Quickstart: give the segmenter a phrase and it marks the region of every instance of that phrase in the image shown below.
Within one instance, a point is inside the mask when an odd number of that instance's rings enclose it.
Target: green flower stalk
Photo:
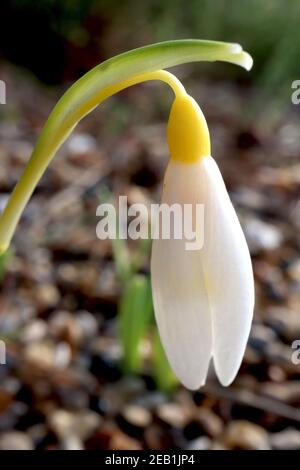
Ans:
[[[8,248],[21,215],[38,182],[55,154],[80,120],[106,99],[127,87],[149,80],[159,80],[168,84],[173,90],[175,97],[168,124],[168,140],[171,159],[167,169],[162,201],[169,204],[204,203],[206,209],[205,246],[199,251],[185,251],[186,240],[155,240],[153,245],[151,267],[154,310],[164,348],[169,361],[178,377],[188,388],[195,389],[205,383],[209,361],[213,357],[217,374],[223,384],[228,385],[236,374],[242,359],[250,328],[254,302],[253,276],[248,249],[236,215],[230,201],[221,175],[215,162],[210,155],[210,137],[205,119],[198,105],[187,93],[177,78],[163,69],[184,63],[221,60],[239,65],[248,70],[252,67],[252,58],[237,44],[199,40],[180,40],[160,43],[133,50],[117,56],[98,65],[75,83],[61,98],[50,115],[41,133],[32,155],[0,218],[0,254]]]

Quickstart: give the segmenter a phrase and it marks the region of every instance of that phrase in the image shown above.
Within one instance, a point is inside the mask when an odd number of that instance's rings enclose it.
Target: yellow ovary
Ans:
[[[186,93],[182,93],[176,97],[172,106],[169,119],[167,132],[168,136],[168,141],[171,158],[174,161],[188,164],[197,162],[202,158],[211,154],[209,130],[204,116],[200,108],[194,99]]]

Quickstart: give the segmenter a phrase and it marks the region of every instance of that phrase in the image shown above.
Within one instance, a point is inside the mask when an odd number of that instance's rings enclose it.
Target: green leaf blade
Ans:
[[[120,303],[118,319],[118,327],[120,340],[123,347],[123,359],[124,371],[127,373],[139,373],[142,368],[142,358],[140,352],[140,345],[142,340],[145,336],[148,327],[152,319],[152,298],[150,281],[148,277],[140,274],[136,274],[128,281]]]

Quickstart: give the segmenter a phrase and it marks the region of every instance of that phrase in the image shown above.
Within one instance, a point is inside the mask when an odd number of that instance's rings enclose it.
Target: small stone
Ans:
[[[122,394],[126,401],[126,402],[134,400],[139,400],[140,397],[145,395],[145,384],[142,378],[137,376],[125,376],[121,378],[118,384],[118,388]],[[137,403],[143,407],[145,406],[141,403]]]
[[[222,443],[218,441],[214,441],[211,446],[210,449],[211,450],[228,450],[228,447],[227,447]]]
[[[74,434],[74,418],[73,414],[63,409],[59,409],[54,411],[50,416],[48,420],[50,428],[52,429],[59,438],[64,439]]]
[[[211,448],[211,441],[208,437],[204,436],[201,436],[189,442],[186,447],[186,450],[207,450]]]
[[[123,414],[124,419],[125,419],[132,424],[136,426],[144,428],[145,427],[150,424],[151,420],[151,415],[148,410],[136,405],[128,405],[124,411]]]
[[[260,386],[260,394],[271,397],[288,404],[294,406],[300,406],[300,382],[296,381],[288,381],[280,383],[266,382]]]
[[[167,401],[167,396],[163,393],[154,391],[150,393],[144,393],[136,398],[135,403],[141,406],[150,410],[153,410],[161,405],[166,403]],[[143,383],[143,387],[144,389],[144,385]]]
[[[39,341],[43,339],[46,335],[47,331],[47,323],[41,319],[37,319],[30,322],[26,325],[24,327],[21,336],[21,340],[26,343],[29,343]]]
[[[106,415],[108,411],[108,408],[106,400],[102,398],[102,396],[96,394],[92,394],[89,398],[89,407],[90,409],[98,414],[102,415]]]
[[[54,364],[56,367],[64,369],[65,368],[70,364],[72,356],[70,347],[67,343],[63,342],[61,342],[56,346],[55,353]]]
[[[92,435],[94,431],[98,428],[101,422],[101,417],[97,413],[90,410],[83,410],[75,414],[75,432],[77,436],[79,436],[82,441],[84,441]]]
[[[49,322],[49,330],[52,335],[69,343],[73,346],[80,344],[83,336],[82,331],[81,325],[77,322],[75,316],[69,312],[65,311],[55,311],[51,316]]]
[[[116,431],[113,435],[109,443],[108,450],[125,450],[129,451],[136,450],[142,450],[142,447],[139,441],[130,437],[124,433],[120,431]]]
[[[281,301],[285,300],[288,291],[287,286],[286,280],[285,280],[281,269],[270,264],[266,262],[261,261],[257,261],[254,266],[255,270],[255,274],[257,281],[262,287],[265,293],[269,299],[277,301]]]
[[[287,271],[291,279],[299,283],[300,283],[300,259],[298,259],[295,261],[289,266]]]
[[[7,391],[3,389],[0,389],[0,414],[8,408],[12,401],[12,394]]]
[[[291,360],[292,352],[293,350],[288,346],[278,341],[279,342],[268,344],[265,349],[265,354],[268,359],[269,363],[279,365],[285,366],[289,366],[292,365]]]
[[[114,382],[118,381],[121,377],[121,371],[117,359],[111,357],[110,352],[111,351],[107,351],[107,354],[103,353],[102,355],[96,354],[91,355],[90,368],[90,372],[96,377],[101,380],[107,380],[110,382]],[[119,393],[116,391],[112,393]]]
[[[63,263],[58,267],[57,272],[57,281],[65,287],[70,287],[75,286],[78,279],[78,271],[74,265],[70,263]]]
[[[123,411],[120,418],[120,425],[124,431],[133,436],[133,437],[137,437],[142,434],[145,428],[151,424],[152,418],[151,413],[146,409],[136,405],[127,405]]]
[[[97,334],[98,328],[98,324],[96,319],[94,315],[93,316],[90,312],[84,310],[80,311],[76,314],[76,319],[81,328],[82,333],[84,337],[84,339],[88,339],[92,338]]]
[[[45,425],[43,424],[36,424],[27,429],[27,434],[32,440],[35,444],[38,442],[42,441],[45,437],[47,433],[47,430]]]
[[[267,310],[266,315],[267,321],[270,326],[282,337],[288,342],[293,342],[296,338],[300,338],[300,319],[299,310],[289,309],[281,307],[272,307]]]
[[[89,408],[89,396],[86,390],[82,387],[78,387],[74,388],[75,387],[62,386],[64,387],[59,387],[57,392],[62,407],[69,408],[73,410],[80,410],[84,409]]]
[[[258,189],[243,188],[241,187],[233,193],[234,204],[255,210],[259,210],[267,208],[270,204],[270,202],[267,198],[263,193],[258,191]]]
[[[199,424],[202,428],[204,433],[213,438],[218,436],[222,433],[224,425],[222,419],[210,410],[205,408],[201,408],[196,414],[195,418]]]
[[[55,351],[55,346],[53,342],[49,341],[40,341],[42,342],[29,343],[26,347],[24,356],[26,361],[42,368],[49,368],[53,367],[54,363]]]
[[[157,408],[156,413],[162,422],[172,427],[177,428],[183,428],[186,424],[189,417],[184,408],[176,403],[166,403],[161,405]]]
[[[255,323],[252,326],[249,340],[249,344],[256,350],[261,351],[270,343],[274,341],[276,338],[276,333],[270,328],[261,324]]]
[[[240,420],[238,421],[232,421],[228,426],[225,432],[224,437],[224,442],[228,447],[233,449],[266,450],[270,448],[268,435],[266,431],[261,427],[253,423],[246,421]]]
[[[83,133],[79,134],[72,134],[69,138],[66,145],[69,152],[73,154],[83,154],[91,152],[94,152],[97,148],[97,143],[95,139],[90,135],[88,134]]]
[[[4,193],[0,194],[0,213],[2,213],[4,209],[5,208],[10,196],[9,194],[2,194]]]
[[[61,446],[62,450],[84,450],[84,447],[82,442],[77,436],[73,435],[74,436],[67,436],[62,442]]]
[[[270,435],[270,440],[272,448],[278,450],[300,450],[300,431],[291,427],[280,432],[276,433]]]
[[[33,450],[34,448],[33,443],[29,436],[24,433],[15,431],[10,431],[12,432],[7,432],[3,433],[0,437],[0,450]]]
[[[268,251],[275,250],[279,248],[283,240],[282,234],[278,228],[274,225],[264,222],[256,218],[248,218],[244,223],[245,235],[250,248],[251,253],[255,254],[262,250]]]
[[[55,307],[58,303],[60,299],[60,294],[57,288],[52,284],[45,283],[40,285],[39,285],[35,288],[35,292],[34,293],[37,304],[40,310],[43,310]]]
[[[153,450],[164,450],[170,448],[172,448],[174,444],[174,440],[172,434],[172,430],[167,430],[163,428],[157,424],[152,424],[146,428],[144,434],[144,438],[147,448]]]
[[[100,284],[102,280],[102,277],[106,279],[105,276],[106,268],[100,274],[101,279],[99,281],[99,272],[96,265],[91,263],[82,264],[80,268],[80,275],[77,283],[79,291],[88,296],[92,297],[97,296],[98,292],[98,288],[100,290],[103,288]]]
[[[72,413],[63,409],[59,409],[54,411],[49,418],[49,425],[54,432],[55,432],[57,436],[64,440],[70,437],[75,436],[82,441],[88,439],[92,433],[96,430],[100,423],[100,416],[96,413],[92,411],[88,410],[83,410],[76,413]]]
[[[276,365],[270,365],[268,368],[268,376],[272,382],[280,383],[285,381],[287,376],[286,375],[282,368]]]

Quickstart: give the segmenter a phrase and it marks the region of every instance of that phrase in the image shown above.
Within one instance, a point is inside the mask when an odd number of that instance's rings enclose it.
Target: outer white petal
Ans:
[[[199,251],[186,251],[185,246],[185,240],[160,240],[153,241],[151,265],[153,298],[155,314],[161,338],[169,361],[174,371],[178,377],[187,388],[196,389],[205,383],[209,363],[212,351],[211,319],[201,259]],[[193,165],[178,164],[171,162],[168,167],[165,178],[162,202],[170,204],[177,203],[196,203],[197,192],[195,189],[199,182],[199,174],[190,170]]]
[[[213,355],[216,372],[222,385],[228,385],[233,381],[241,363],[249,334],[252,320],[254,303],[254,287],[252,267],[248,248],[238,219],[230,200],[220,172],[214,158],[208,157],[201,162],[203,172],[200,184],[200,193],[199,198],[205,201],[205,235],[203,251],[203,260],[208,294],[212,313],[213,327]]]

